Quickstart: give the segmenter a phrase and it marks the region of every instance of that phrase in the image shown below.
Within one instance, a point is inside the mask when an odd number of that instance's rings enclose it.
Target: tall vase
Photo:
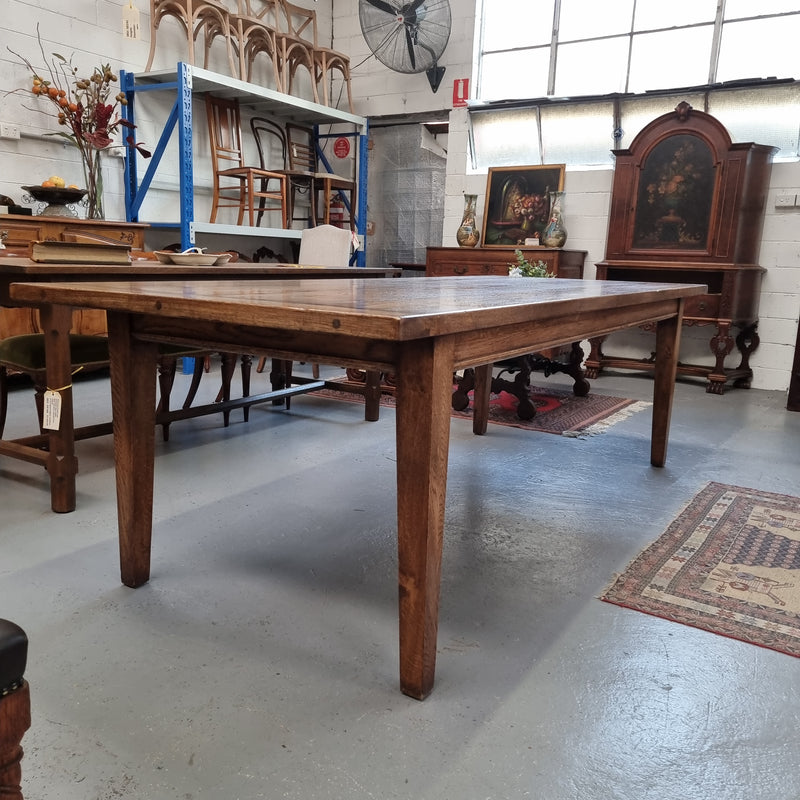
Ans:
[[[546,247],[553,247],[558,248],[563,247],[567,239],[567,232],[564,220],[564,197],[565,193],[563,191],[549,192],[550,206],[549,220],[544,230],[542,238],[542,244]]]
[[[82,152],[83,158],[84,175],[86,186],[87,219],[104,219],[102,165],[101,167],[101,150],[88,147]]]
[[[465,194],[465,203],[462,221],[456,233],[457,242],[460,247],[476,247],[480,240],[480,232],[477,227],[476,220],[476,211],[477,195],[471,194]]]

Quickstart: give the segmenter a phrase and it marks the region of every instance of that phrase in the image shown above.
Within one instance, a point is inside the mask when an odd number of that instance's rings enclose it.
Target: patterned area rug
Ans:
[[[490,397],[489,422],[529,430],[557,434],[576,438],[600,433],[639,410],[649,407],[650,403],[617,397],[599,395],[591,392],[585,397],[577,397],[569,390],[531,386],[529,392],[531,400],[536,409],[536,414],[532,420],[520,420],[516,415],[517,398],[503,391]],[[313,393],[317,396],[325,396],[334,399],[363,403],[363,398],[352,393],[326,389]],[[461,412],[452,410],[452,417],[472,419],[472,392],[470,392],[470,407]],[[393,408],[395,401],[392,395],[382,395],[381,405]]]
[[[635,559],[599,599],[795,656],[800,656],[800,498],[714,483],[710,483],[696,496],[660,538]]]

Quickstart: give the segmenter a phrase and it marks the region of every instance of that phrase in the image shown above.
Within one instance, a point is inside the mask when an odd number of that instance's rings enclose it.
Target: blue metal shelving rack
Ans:
[[[320,159],[328,172],[332,170],[319,145],[320,139],[345,136],[356,140],[357,194],[356,229],[361,245],[355,256],[355,266],[365,266],[368,122],[366,118],[222,75],[184,63],[179,61],[176,72],[156,72],[137,75],[121,70],[120,83],[128,104],[122,107],[123,118],[135,127],[137,97],[150,92],[174,92],[175,99],[144,174],[139,178],[139,157],[130,143],[125,161],[125,203],[127,220],[148,222],[152,227],[179,228],[182,249],[195,246],[198,233],[300,239],[300,229],[267,228],[202,222],[195,219],[194,200],[193,96],[208,92],[241,99],[259,114],[273,116],[277,121],[288,120],[312,126],[316,132]],[[171,221],[140,220],[141,207],[173,134],[177,135],[179,156],[179,220]],[[320,125],[337,125],[337,133],[320,133]],[[127,134],[135,142],[136,128],[131,127]]]

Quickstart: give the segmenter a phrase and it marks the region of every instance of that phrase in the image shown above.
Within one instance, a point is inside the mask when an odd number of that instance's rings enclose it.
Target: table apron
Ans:
[[[673,317],[680,319],[682,314],[683,300],[670,299],[654,304],[621,307],[610,314],[608,309],[582,311],[565,316],[560,316],[480,330],[457,335],[456,354],[456,369],[492,362],[586,339],[607,334],[617,330],[655,322]]]

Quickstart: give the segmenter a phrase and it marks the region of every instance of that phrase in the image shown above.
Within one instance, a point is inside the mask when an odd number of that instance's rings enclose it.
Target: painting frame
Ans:
[[[538,237],[541,242],[541,234],[549,216],[549,192],[563,191],[565,176],[565,164],[489,167],[488,172],[481,235],[482,247],[522,246],[527,239]]]

